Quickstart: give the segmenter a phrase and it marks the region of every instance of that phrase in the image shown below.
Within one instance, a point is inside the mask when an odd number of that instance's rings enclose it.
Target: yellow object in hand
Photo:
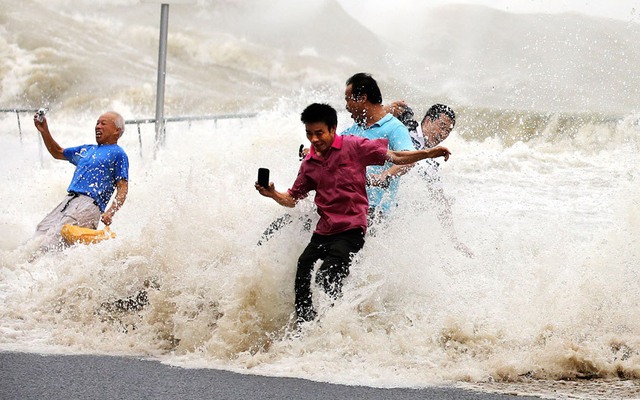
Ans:
[[[96,230],[94,229],[81,227],[69,224],[64,224],[61,230],[61,235],[68,243],[77,243],[90,244],[97,243],[106,239],[112,239],[116,237],[116,234],[107,226],[102,230]]]

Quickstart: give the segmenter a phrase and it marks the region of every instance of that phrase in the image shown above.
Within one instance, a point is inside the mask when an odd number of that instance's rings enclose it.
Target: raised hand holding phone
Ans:
[[[270,173],[269,169],[265,168],[259,168],[258,171],[258,178],[257,183],[264,188],[269,188],[269,173]]]
[[[45,114],[46,114],[47,110],[46,108],[40,108],[36,113],[36,120],[39,122],[43,122]]]

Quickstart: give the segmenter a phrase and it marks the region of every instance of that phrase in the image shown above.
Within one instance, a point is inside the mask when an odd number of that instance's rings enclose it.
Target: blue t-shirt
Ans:
[[[116,183],[123,179],[128,181],[128,169],[129,165],[128,158],[124,150],[117,144],[110,145],[85,145],[67,148],[63,150],[64,157],[76,167],[72,180],[67,191],[84,194],[95,200],[100,209],[103,213],[116,187]]]
[[[390,150],[399,151],[414,150],[413,144],[407,128],[404,124],[390,114],[388,114],[368,128],[355,124],[340,134],[343,135],[353,135],[373,139],[387,138],[389,142],[388,146]],[[396,204],[396,199],[399,183],[399,179],[392,179],[388,189],[372,186],[367,186],[367,193],[370,207],[374,207],[386,213]],[[367,174],[379,174],[390,168],[394,164],[387,162],[381,166],[371,166],[367,167]]]

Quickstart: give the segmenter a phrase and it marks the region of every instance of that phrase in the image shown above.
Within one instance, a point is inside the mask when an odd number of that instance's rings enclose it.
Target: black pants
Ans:
[[[335,299],[341,296],[343,280],[349,273],[349,268],[353,255],[359,251],[364,245],[364,234],[362,229],[353,229],[333,235],[323,235],[313,234],[310,242],[301,255],[298,260],[295,287],[295,304],[298,321],[309,321],[314,319],[316,315],[312,302],[311,287],[311,278],[315,262],[320,259],[324,260],[316,275],[316,283],[328,294]]]

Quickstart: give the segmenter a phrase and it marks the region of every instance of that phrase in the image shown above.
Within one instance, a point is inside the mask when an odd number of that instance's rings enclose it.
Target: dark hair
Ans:
[[[323,122],[330,128],[337,128],[337,114],[334,108],[327,104],[313,103],[305,108],[301,115],[301,121],[306,124],[307,123]]]
[[[428,109],[424,117],[421,122],[423,124],[428,117],[432,121],[434,121],[439,118],[440,118],[441,114],[444,114],[451,119],[452,125],[455,126],[456,117],[453,109],[448,106],[441,104],[435,104]]]
[[[366,95],[368,101],[374,104],[382,104],[382,95],[377,83],[371,75],[367,73],[358,73],[350,77],[346,82],[346,86],[352,85],[351,94],[356,98]]]

